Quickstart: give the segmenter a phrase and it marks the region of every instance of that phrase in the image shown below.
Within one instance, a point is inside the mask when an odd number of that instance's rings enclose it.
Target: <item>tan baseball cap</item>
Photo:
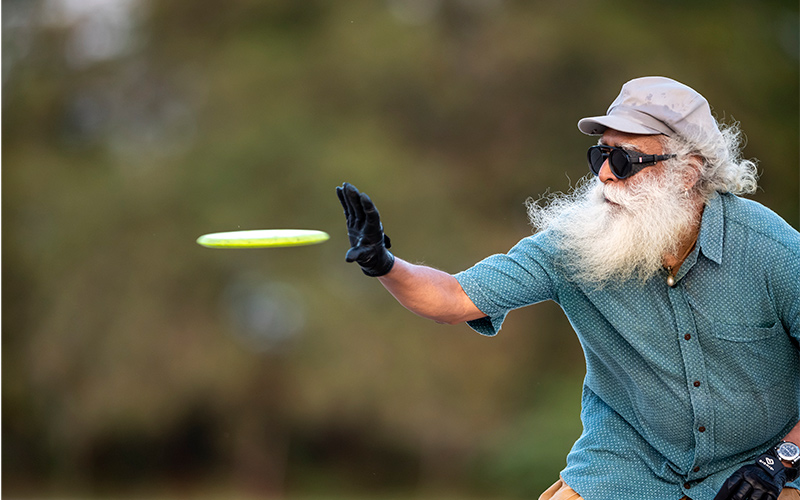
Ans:
[[[578,123],[579,130],[588,135],[602,135],[606,129],[612,129],[627,133],[652,135],[659,134],[670,136],[677,134],[686,138],[696,138],[720,133],[717,123],[705,98],[693,89],[679,82],[665,77],[654,76],[633,79],[623,85],[620,93],[608,109],[606,115],[583,118]]]

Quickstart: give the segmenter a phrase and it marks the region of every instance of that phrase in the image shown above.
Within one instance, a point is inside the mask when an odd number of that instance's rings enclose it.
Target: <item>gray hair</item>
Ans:
[[[716,134],[687,137],[672,136],[663,138],[665,152],[679,155],[674,161],[683,162],[688,160],[693,156],[698,156],[703,160],[699,172],[699,180],[693,189],[701,195],[704,201],[711,199],[716,193],[751,194],[756,191],[758,174],[755,160],[744,159],[740,156],[746,139],[740,129],[738,121],[719,125],[720,133]]]

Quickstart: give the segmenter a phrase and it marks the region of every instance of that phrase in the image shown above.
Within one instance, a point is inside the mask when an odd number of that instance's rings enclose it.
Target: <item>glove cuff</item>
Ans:
[[[787,468],[776,455],[772,451],[768,451],[757,458],[756,463],[774,478],[774,477],[782,472],[788,480],[793,480],[797,476],[797,470],[792,468]],[[793,474],[795,477],[791,477]]]
[[[372,277],[379,277],[389,273],[393,266],[395,261],[395,258],[392,253],[384,249],[375,262],[368,262],[366,265],[359,262],[363,273],[367,276]]]

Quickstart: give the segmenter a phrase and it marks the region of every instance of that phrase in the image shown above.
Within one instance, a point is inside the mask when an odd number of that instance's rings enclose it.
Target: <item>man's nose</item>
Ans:
[[[613,174],[609,164],[609,160],[607,158],[602,165],[600,170],[598,174],[599,180],[604,183],[611,181],[616,181],[620,180]]]

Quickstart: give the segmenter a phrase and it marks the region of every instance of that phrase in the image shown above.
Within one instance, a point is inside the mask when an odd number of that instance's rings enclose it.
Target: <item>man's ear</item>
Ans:
[[[701,178],[701,170],[705,162],[704,157],[693,153],[690,158],[690,162],[694,168],[688,170],[684,177],[684,188],[689,191],[691,191]]]

